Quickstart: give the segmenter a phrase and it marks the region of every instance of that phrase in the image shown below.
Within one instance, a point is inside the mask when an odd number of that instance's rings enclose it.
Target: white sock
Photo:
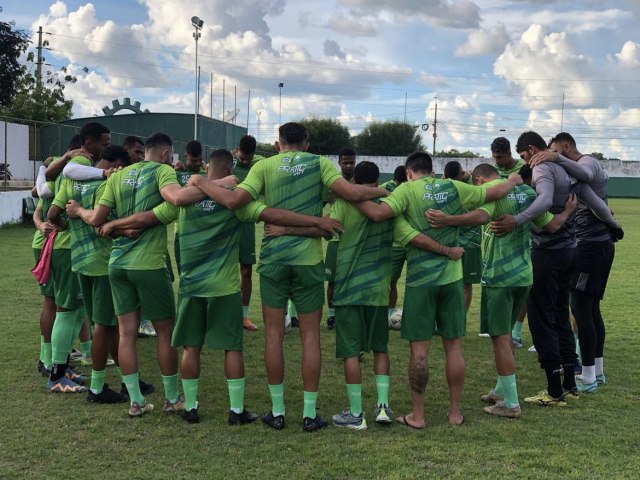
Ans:
[[[582,375],[581,373],[583,383],[586,384],[594,383],[596,381],[595,366],[587,366],[583,365],[582,368]]]
[[[596,357],[595,360],[595,375],[602,375],[603,373],[603,357]]]

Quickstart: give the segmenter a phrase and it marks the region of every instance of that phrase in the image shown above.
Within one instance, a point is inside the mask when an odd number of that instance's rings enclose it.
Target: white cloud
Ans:
[[[327,39],[323,43],[324,51],[324,56],[334,56],[342,59],[346,59],[346,55],[342,50],[339,44],[335,40]]]
[[[636,67],[640,65],[640,44],[632,41],[627,41],[623,46],[620,52],[615,54],[621,64],[627,67]]]
[[[482,55],[492,55],[501,53],[506,45],[509,41],[509,36],[503,23],[499,23],[487,29],[479,29],[469,32],[466,42],[458,47],[455,51],[456,56],[464,57]]]
[[[367,37],[376,36],[383,22],[377,22],[373,17],[364,17],[360,16],[356,17],[346,15],[342,12],[335,12],[330,18],[325,25],[326,27],[338,32],[351,36],[358,36]]]

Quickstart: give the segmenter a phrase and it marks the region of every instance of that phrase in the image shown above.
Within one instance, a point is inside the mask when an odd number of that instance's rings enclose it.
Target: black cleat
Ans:
[[[327,329],[329,330],[333,330],[335,327],[335,316],[329,316],[327,320]]]
[[[196,407],[190,410],[186,410],[181,413],[182,418],[188,423],[191,424],[199,423],[198,407]]]
[[[142,396],[146,396],[154,392],[155,391],[155,387],[151,384],[146,383],[141,380],[139,380],[140,389]],[[120,393],[124,394],[128,398],[129,396],[128,391],[125,384],[123,382],[121,385],[121,391]]]
[[[281,430],[285,428],[285,419],[284,415],[274,416],[272,412],[270,411],[262,416],[262,422],[272,428],[277,430]]]
[[[296,316],[292,316],[291,319],[291,327],[294,328],[299,328],[299,321],[297,317]]]
[[[303,420],[303,431],[308,432],[313,432],[321,429],[327,426],[327,422],[325,418],[321,416],[317,416],[313,419],[306,417]]]
[[[86,398],[87,402],[93,403],[104,404],[109,404],[124,403],[128,401],[128,397],[120,392],[117,392],[109,388],[108,384],[105,384],[101,393],[99,394],[95,394],[89,390],[88,396]]]
[[[40,374],[44,377],[49,377],[51,373],[50,371],[51,370],[46,368],[42,361],[39,360],[37,364],[37,369]]]
[[[256,421],[258,417],[256,413],[248,412],[245,408],[241,413],[237,413],[233,411],[229,410],[228,423],[230,425],[242,425],[252,423]]]

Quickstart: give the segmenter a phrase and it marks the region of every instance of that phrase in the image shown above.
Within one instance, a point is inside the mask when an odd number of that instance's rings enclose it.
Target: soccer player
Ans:
[[[566,398],[575,398],[579,395],[574,376],[574,370],[577,361],[574,336],[569,323],[569,290],[571,278],[576,267],[575,214],[555,233],[532,231],[532,252],[533,282],[527,304],[529,325],[541,368],[545,370],[547,381],[547,388],[536,395],[525,398],[525,402],[545,406],[566,406]],[[536,190],[537,198],[526,210],[514,216],[504,215],[494,222],[492,228],[495,233],[506,233],[549,210],[553,213],[560,213],[564,208],[569,194],[576,193],[611,229],[621,230],[606,204],[585,184],[580,184],[559,165],[550,162],[537,165],[533,169],[531,186]],[[516,150],[525,162],[529,163],[535,154],[547,150],[547,144],[537,132],[529,131],[521,134],[516,145]]]
[[[307,238],[282,236],[274,238],[264,237],[262,245],[259,268],[265,332],[265,360],[272,403],[271,411],[263,416],[263,422],[273,428],[282,429],[285,425],[284,388],[284,362],[283,349],[285,305],[290,297],[297,306],[303,348],[302,367],[304,394],[303,431],[314,431],[327,426],[326,420],[316,414],[321,359],[320,340],[320,319],[324,302],[322,249],[320,238]],[[200,177],[192,177],[192,181],[213,199],[229,208],[238,208],[263,195],[266,205],[312,216],[320,216],[322,212],[322,186],[330,188],[338,195],[350,201],[356,201],[379,197],[388,193],[382,189],[350,184],[339,174],[329,159],[308,153],[307,131],[302,124],[291,122],[280,126],[277,145],[280,153],[257,163],[237,189],[230,191],[205,182]]]
[[[255,222],[243,222],[240,227],[239,254],[240,272],[241,276],[240,285],[243,309],[243,327],[249,331],[255,331],[259,328],[249,320],[249,308],[252,291],[252,269],[256,261],[255,226]],[[251,168],[259,161],[265,158],[255,153],[257,144],[255,138],[250,135],[244,135],[240,139],[236,155],[234,159],[233,172],[239,182],[244,181]]]
[[[424,428],[424,394],[428,379],[428,355],[431,339],[436,331],[442,336],[446,359],[445,367],[449,388],[449,406],[448,419],[451,424],[460,425],[464,419],[460,411],[460,403],[464,380],[464,360],[462,355],[461,340],[465,333],[466,318],[463,293],[461,263],[447,255],[452,247],[462,251],[457,245],[459,232],[457,227],[435,230],[429,227],[425,213],[430,208],[456,214],[478,207],[486,201],[493,201],[506,195],[521,179],[515,174],[507,182],[485,189],[446,179],[434,179],[430,154],[423,152],[415,152],[407,157],[406,164],[408,182],[397,187],[393,193],[379,204],[364,202],[357,207],[371,220],[380,221],[403,215],[410,227],[395,235],[405,245],[411,243],[407,253],[408,266],[401,336],[410,342],[409,382],[412,392],[412,412],[408,415],[396,418],[398,422],[414,428]],[[410,242],[431,239],[441,245],[439,254],[424,250]]]
[[[139,137],[135,136],[127,136],[124,140],[122,145],[127,151],[129,158],[129,163],[131,164],[139,162],[144,159],[144,143]]]
[[[518,418],[521,414],[516,385],[514,347],[511,337],[511,330],[526,300],[532,280],[529,225],[525,223],[506,235],[498,236],[491,232],[490,226],[485,226],[482,238],[482,258],[483,262],[481,304],[481,332],[491,335],[498,378],[496,385],[488,394],[481,396],[482,401],[489,404],[483,411],[495,416]],[[525,210],[536,198],[535,190],[525,185],[515,187],[506,197],[484,205],[478,209],[459,216],[449,216],[440,211],[428,211],[428,217],[431,227],[482,225],[505,213],[513,215]],[[564,211],[556,216],[546,211],[532,222],[539,228],[543,227],[548,231],[556,231],[572,213],[576,204],[575,196],[571,196]],[[496,168],[488,164],[480,164],[473,170],[473,184],[490,187],[503,182]]]

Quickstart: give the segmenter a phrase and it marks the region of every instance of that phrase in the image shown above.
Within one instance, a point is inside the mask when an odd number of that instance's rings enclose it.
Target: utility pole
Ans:
[[[222,112],[221,119],[224,123],[225,119],[225,114],[226,86],[226,79],[223,79],[223,89],[222,108]]]
[[[247,108],[247,134],[249,130],[250,106],[251,92],[251,90],[248,91]]]
[[[211,72],[210,75],[210,117],[213,118],[213,72]]]
[[[435,158],[436,152],[436,148],[437,128],[437,98],[436,96],[435,110],[433,126],[433,135],[432,133],[433,139],[433,155]]]
[[[561,119],[561,129],[559,130],[563,131],[563,120],[564,114],[565,98],[565,94],[563,91],[562,102]]]
[[[42,89],[42,69],[43,59],[42,55],[43,45],[43,31],[42,26],[39,26],[38,33],[37,61],[37,69],[36,73],[37,85],[38,89]]]

